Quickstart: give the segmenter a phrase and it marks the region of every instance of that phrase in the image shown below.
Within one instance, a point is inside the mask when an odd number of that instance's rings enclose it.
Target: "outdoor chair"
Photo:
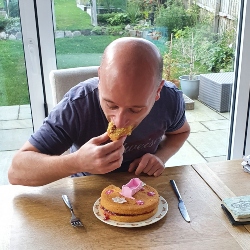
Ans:
[[[81,67],[64,69],[52,70],[50,73],[49,77],[52,90],[53,104],[56,105],[62,99],[66,92],[79,83],[90,78],[99,76],[98,75],[98,66],[90,66],[86,67]]]

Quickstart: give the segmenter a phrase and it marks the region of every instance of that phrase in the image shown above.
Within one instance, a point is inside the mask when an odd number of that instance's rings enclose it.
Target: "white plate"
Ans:
[[[115,221],[110,219],[106,220],[101,216],[98,209],[99,207],[100,202],[100,198],[95,202],[93,207],[93,211],[96,217],[103,222],[110,225],[120,227],[140,227],[152,224],[158,221],[163,218],[166,214],[168,210],[168,204],[164,198],[160,196],[159,198],[159,202],[158,209],[156,214],[150,218],[146,220],[138,222],[134,222],[130,223],[122,222]]]

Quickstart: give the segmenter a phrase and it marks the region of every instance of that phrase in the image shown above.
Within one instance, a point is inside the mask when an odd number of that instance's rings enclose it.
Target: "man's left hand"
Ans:
[[[134,160],[130,165],[128,171],[131,172],[135,170],[135,174],[138,175],[141,173],[145,173],[149,175],[153,175],[156,177],[161,175],[165,168],[163,163],[160,158],[159,158],[155,155],[147,153],[140,158]]]

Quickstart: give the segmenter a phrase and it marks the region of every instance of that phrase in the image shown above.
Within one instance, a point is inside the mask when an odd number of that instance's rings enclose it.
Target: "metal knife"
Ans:
[[[176,184],[174,180],[170,180],[170,184],[171,184],[178,199],[179,200],[178,207],[183,218],[188,222],[190,222],[190,218],[187,210],[183,200],[182,199],[182,198]]]

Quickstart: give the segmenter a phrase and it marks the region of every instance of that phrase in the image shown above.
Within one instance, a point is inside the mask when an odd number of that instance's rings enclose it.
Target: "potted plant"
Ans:
[[[199,85],[200,79],[199,75],[196,74],[195,69],[195,55],[194,40],[194,36],[192,32],[190,39],[185,38],[185,40],[182,36],[180,39],[181,45],[181,50],[182,54],[180,58],[181,67],[186,71],[188,68],[188,74],[183,75],[179,77],[181,90],[182,90],[185,95],[192,99],[198,99],[199,91]]]

